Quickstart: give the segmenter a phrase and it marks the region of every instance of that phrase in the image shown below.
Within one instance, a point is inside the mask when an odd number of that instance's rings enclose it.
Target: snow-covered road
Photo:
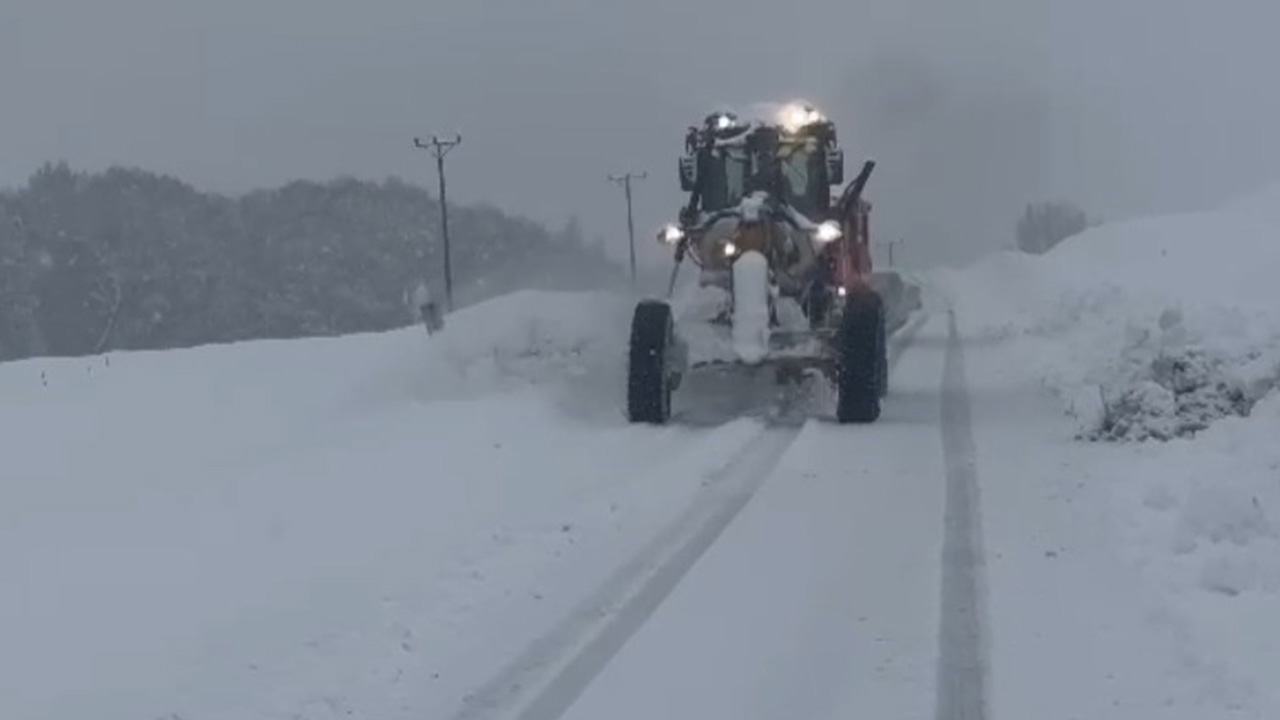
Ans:
[[[508,323],[494,339],[460,338],[431,349],[417,333],[15,363],[3,368],[5,450],[0,565],[9,592],[0,597],[0,695],[4,717],[41,720],[84,714],[105,718],[446,717],[557,717],[580,697],[590,703],[680,611],[706,591],[707,571],[721,594],[706,629],[759,647],[758,659],[778,652],[812,688],[824,683],[808,662],[861,679],[828,688],[885,706],[919,701],[933,674],[942,492],[937,417],[942,358],[936,322],[903,331],[924,341],[919,353],[893,344],[895,390],[880,425],[855,430],[819,419],[793,426],[751,418],[659,428],[626,426],[607,395],[589,400],[572,391],[615,383],[613,359],[590,344],[608,342],[609,307],[572,317],[583,298],[511,299],[488,311]],[[780,709],[790,690],[781,678],[758,686]],[[679,653],[691,659],[717,649],[691,633]],[[751,674],[722,661],[715,675],[726,683]],[[745,621],[754,623],[754,640],[726,624]],[[825,615],[848,601],[854,614]],[[522,306],[529,320],[509,319]]]
[[[892,341],[891,391],[878,424],[836,426],[822,397],[772,413],[741,406],[761,398],[748,392],[718,407],[691,386],[672,427],[629,426],[620,415],[627,298],[532,293],[459,312],[447,332],[428,338],[418,330],[327,340],[257,343],[86,359],[25,361],[1,366],[0,593],[0,717],[24,720],[172,718],[214,720],[457,718],[461,720],[839,718],[857,716],[959,720],[1269,718],[1268,689],[1232,664],[1204,657],[1193,626],[1122,557],[1132,541],[1107,478],[1121,477],[1133,460],[1120,449],[1071,443],[1074,425],[1040,377],[1026,369],[1027,348],[984,323],[999,314],[938,298]],[[1157,512],[1178,500],[1150,493],[1142,500]]]
[[[904,332],[911,340],[893,371],[893,389],[880,424],[849,429],[816,419],[806,423],[754,498],[645,624],[573,704],[563,718],[837,718],[855,716],[985,718],[986,647],[981,634],[980,575],[982,568],[976,509],[964,501],[973,497],[972,435],[967,423],[967,396],[958,342],[942,314]],[[551,716],[515,714],[524,720]]]
[[[889,717],[924,717],[932,713],[937,654],[943,502],[943,469],[938,430],[938,390],[943,368],[938,322],[921,329],[917,347],[905,352],[893,375],[894,390],[879,424],[851,429],[812,419],[801,430],[759,492],[651,618],[569,710],[565,719],[680,717],[719,718],[846,717],[853,713]]]
[[[791,429],[763,429],[734,457],[708,479],[708,490],[582,606],[537,641],[500,674],[469,699],[458,718],[518,716],[522,720],[555,720],[596,677],[625,643],[641,628],[694,564],[720,536],[768,477],[798,433]]]

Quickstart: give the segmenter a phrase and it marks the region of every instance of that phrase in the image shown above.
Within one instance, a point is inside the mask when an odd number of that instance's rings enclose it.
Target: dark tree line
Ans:
[[[436,199],[423,189],[393,178],[379,183],[346,179],[323,182],[298,182],[233,198],[199,191],[178,180],[135,169],[114,168],[101,173],[74,172],[64,164],[48,164],[17,191],[0,193],[0,360],[42,355],[80,355],[112,350],[155,349],[260,338],[282,338],[392,329],[416,321],[406,303],[406,290],[424,278],[434,288],[443,288],[442,252]],[[519,288],[584,289],[622,284],[625,278],[599,245],[586,242],[575,220],[557,232],[487,206],[451,207],[450,220],[456,304],[462,306]]]
[[[1087,230],[1091,223],[1085,212],[1071,203],[1063,202],[1047,202],[1028,205],[1019,219],[1016,228],[1017,247],[1024,252],[1035,254],[1044,254],[1064,240]]]

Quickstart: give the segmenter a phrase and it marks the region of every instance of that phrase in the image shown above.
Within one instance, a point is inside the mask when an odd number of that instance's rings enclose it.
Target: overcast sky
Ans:
[[[624,209],[620,192],[604,180],[609,172],[644,169],[650,177],[636,186],[637,228],[645,259],[664,259],[650,237],[681,202],[675,168],[685,128],[717,105],[805,97],[838,121],[851,172],[865,155],[881,163],[869,189],[878,236],[906,238],[903,254],[914,262],[953,261],[1008,243],[1021,204],[1054,196],[1076,200],[1096,216],[1111,217],[1206,206],[1280,176],[1280,97],[1273,77],[1280,65],[1280,4],[1272,0],[736,0],[362,0],[0,0],[0,186],[18,186],[42,161],[64,159],[85,170],[121,163],[174,174],[203,188],[234,193],[298,178],[398,176],[434,187],[434,170],[410,142],[415,135],[461,132],[465,142],[449,158],[451,200],[490,203],[555,225],[578,213],[590,231],[624,251]]]

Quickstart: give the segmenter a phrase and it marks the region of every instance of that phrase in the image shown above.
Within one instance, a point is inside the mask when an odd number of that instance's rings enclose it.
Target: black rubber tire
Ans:
[[[888,393],[889,374],[886,321],[884,307],[881,301],[881,309],[877,332],[878,336],[878,369],[877,378],[878,384],[877,388],[878,396],[883,399]]]
[[[820,327],[824,325],[830,313],[831,307],[836,298],[823,284],[815,283],[810,289],[806,299],[805,308],[811,328]]]
[[[869,290],[850,292],[846,299],[838,339],[836,372],[837,388],[837,420],[841,423],[873,423],[880,416],[880,376],[884,365],[884,345],[881,340],[884,324],[883,302],[877,293]]]
[[[674,330],[671,309],[664,301],[646,300],[638,304],[633,314],[629,352],[627,408],[629,421],[636,423],[664,424],[670,419],[672,385],[667,363],[668,351],[674,341]]]

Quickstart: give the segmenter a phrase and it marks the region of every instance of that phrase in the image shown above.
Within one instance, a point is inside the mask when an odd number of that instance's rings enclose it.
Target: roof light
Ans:
[[[794,133],[811,124],[819,122],[824,119],[821,113],[808,104],[792,103],[784,107],[780,112],[778,122],[787,132]]]
[[[711,113],[704,119],[704,123],[707,128],[717,131],[727,131],[739,126],[739,119],[733,112],[724,110]]]

